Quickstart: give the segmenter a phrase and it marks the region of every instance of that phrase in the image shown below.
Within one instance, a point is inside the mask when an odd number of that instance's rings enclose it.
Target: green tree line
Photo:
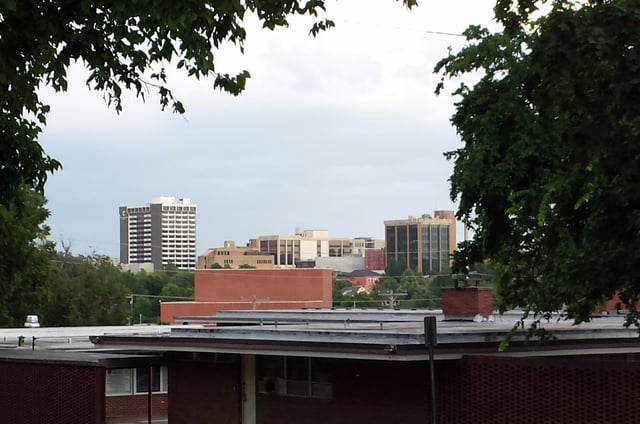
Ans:
[[[423,275],[407,267],[405,261],[391,261],[385,269],[385,274],[371,292],[350,293],[346,292],[352,285],[350,281],[342,279],[333,280],[333,303],[334,307],[379,308],[442,308],[442,287],[453,287],[455,275],[448,273],[429,275]],[[482,286],[494,287],[493,272],[490,265],[485,263],[477,263],[471,268],[483,276]],[[389,304],[390,298],[386,293],[400,293],[396,300],[396,304]]]
[[[0,326],[7,327],[22,326],[26,315],[37,314],[43,326],[120,325],[132,323],[159,323],[160,301],[165,300],[189,299],[193,297],[193,272],[180,271],[171,266],[161,272],[147,273],[143,271],[135,274],[124,271],[114,264],[110,258],[99,255],[79,256],[71,254],[68,249],[62,252],[56,251],[54,244],[46,239],[48,229],[40,223],[37,237],[20,251],[18,257],[12,257],[12,252],[5,249],[0,250],[0,278],[3,278],[0,299]],[[47,215],[41,195],[28,190],[24,201],[31,206],[31,219],[37,221]],[[9,217],[11,212],[0,206],[0,216]],[[20,271],[7,270],[7,265],[20,266]],[[7,221],[0,221],[0,231],[7,225]],[[32,237],[32,233],[25,231],[25,237]],[[10,242],[3,239],[5,246]]]

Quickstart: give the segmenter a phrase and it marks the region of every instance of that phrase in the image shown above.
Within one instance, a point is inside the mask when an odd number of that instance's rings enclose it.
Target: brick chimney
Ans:
[[[461,287],[456,287],[442,288],[442,307],[445,320],[473,320],[478,317],[487,318],[493,315],[493,289],[489,287],[484,287],[465,286]]]

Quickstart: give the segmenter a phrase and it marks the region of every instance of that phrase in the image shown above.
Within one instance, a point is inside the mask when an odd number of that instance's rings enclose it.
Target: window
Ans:
[[[332,385],[330,381],[330,368],[328,360],[317,358],[293,357],[259,357],[257,362],[258,386],[258,392],[265,394],[274,394],[282,396],[290,396],[328,399],[332,398]]]
[[[116,369],[112,370],[108,370],[106,377],[106,395],[115,395],[128,394],[132,393],[132,369]]]
[[[143,367],[141,368],[136,368],[136,393],[147,393],[149,390],[149,367]],[[151,386],[154,393],[162,391],[160,389],[161,386],[160,367],[151,367]]]
[[[148,385],[149,367],[108,370],[106,376],[106,395],[111,396],[121,395],[144,394],[148,394]],[[160,367],[156,366],[151,368],[152,372],[152,389],[153,393],[166,393],[168,390],[168,375],[166,367]]]

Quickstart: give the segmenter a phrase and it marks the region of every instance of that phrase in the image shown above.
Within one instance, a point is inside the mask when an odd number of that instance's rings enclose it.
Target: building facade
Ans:
[[[319,258],[357,256],[364,256],[365,250],[379,245],[379,241],[364,237],[352,238],[341,238],[329,237],[328,230],[305,230],[293,235],[279,235],[261,236],[251,241],[251,246],[255,246],[261,254],[273,255],[276,267],[295,267],[301,262],[311,261]]]
[[[230,311],[217,316],[223,325],[204,328],[174,327],[169,337],[106,336],[100,338],[99,345],[113,349],[155,349],[165,352],[169,374],[168,419],[171,424],[222,422],[249,424],[273,424],[285,422],[360,424],[392,422],[412,424],[429,422],[473,424],[480,423],[515,424],[546,423],[632,423],[638,421],[634,405],[638,398],[634,383],[640,376],[639,351],[636,330],[622,328],[623,317],[602,318],[608,321],[575,326],[567,321],[550,323],[546,328],[558,338],[551,344],[538,344],[526,342],[526,329],[518,330],[505,353],[497,355],[498,342],[512,329],[512,322],[437,321],[437,342],[430,353],[425,344],[424,311],[307,311]]]
[[[60,337],[32,332],[33,344],[19,345],[17,329],[3,329],[0,338],[14,346],[0,346],[0,422],[16,424],[101,424],[136,422],[272,424],[302,422],[306,424],[439,423],[475,424],[479,423],[506,424],[559,423],[567,424],[638,423],[636,382],[640,379],[640,348],[636,329],[623,327],[624,315],[604,315],[588,323],[577,324],[556,317],[541,325],[553,339],[539,344],[527,337],[528,328],[513,329],[513,322],[522,317],[521,311],[513,311],[494,321],[447,320],[433,311],[403,310],[343,310],[314,308],[303,310],[224,311],[207,321],[216,325],[181,325],[170,328],[83,328],[93,347],[76,348],[60,346]],[[498,345],[510,334],[509,349],[498,354]],[[54,331],[75,334],[79,330],[58,328]],[[428,331],[426,319],[438,321]],[[43,347],[49,337],[50,348]],[[525,328],[534,322],[526,319]]]
[[[198,256],[197,269],[225,268],[236,269],[245,267],[248,268],[269,269],[275,267],[275,260],[272,255],[262,254],[256,248],[250,247],[237,247],[234,241],[225,241],[223,247],[209,249],[202,255]]]
[[[365,269],[371,271],[382,271],[386,268],[385,253],[384,248],[379,249],[370,249],[366,250],[365,255]]]
[[[196,268],[196,222],[197,206],[187,198],[159,197],[154,199],[148,204],[137,206],[123,206],[119,207],[120,225],[120,261],[124,264],[136,264],[153,263],[153,270],[161,270],[169,264],[173,264],[179,269],[191,270]]]
[[[327,269],[199,269],[194,272],[194,301],[164,302],[160,303],[161,323],[180,324],[191,321],[185,317],[203,316],[211,316],[220,311],[230,310],[299,309],[332,308],[332,272]]]
[[[400,220],[385,220],[385,247],[387,264],[392,260],[405,262],[407,267],[424,274],[442,272],[450,269],[450,256],[456,248],[456,223],[454,211],[435,211],[433,216],[425,214],[420,217],[410,217]]]

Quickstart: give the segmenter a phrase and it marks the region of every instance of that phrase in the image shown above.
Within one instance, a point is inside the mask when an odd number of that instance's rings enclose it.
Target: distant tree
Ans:
[[[119,268],[115,267],[109,258],[95,255],[94,256],[69,258],[61,272],[61,276],[47,285],[41,308],[44,323],[49,326],[64,325],[106,325],[127,324],[130,312],[130,305],[127,297],[129,293],[125,280],[125,275]]]
[[[256,269],[256,266],[254,266],[247,264],[241,264],[239,267],[239,269]]]
[[[345,306],[350,307],[361,308],[359,309],[370,307],[375,307],[379,306],[379,302],[367,291],[363,291],[358,293],[351,297],[351,301],[350,304],[345,304]]]
[[[132,302],[130,316],[130,323],[135,323],[158,322],[160,313],[159,308],[159,299],[155,298],[149,298],[141,296],[134,296]]]
[[[223,267],[217,262],[214,263],[209,266],[209,269],[222,269]]]
[[[396,292],[400,290],[400,283],[398,278],[390,277],[384,277],[376,285],[375,289],[375,293],[387,292],[391,291],[392,292]]]
[[[427,300],[430,296],[429,295],[428,279],[416,273],[410,269],[406,269],[401,277],[399,285],[399,290],[407,293],[406,299],[407,303],[413,307],[424,307],[431,306],[431,302]]]
[[[333,279],[333,306],[338,307],[351,307],[364,308],[374,306],[376,306],[378,303],[371,294],[365,291],[358,293],[345,295],[344,292],[349,288],[353,287],[351,281],[344,279]]]
[[[452,278],[450,274],[441,274],[439,275],[433,275],[429,277],[428,294],[428,298],[433,299],[431,303],[433,307],[442,307],[442,288],[454,286]]]
[[[53,261],[56,260],[55,245],[47,239],[50,230],[44,223],[49,214],[45,207],[46,201],[40,193],[26,186],[20,186],[10,201],[0,203],[0,326],[22,326],[26,314],[41,314],[41,301],[49,282],[57,278],[58,269]],[[0,165],[0,174],[3,167]]]
[[[406,259],[401,256],[396,260],[394,259],[390,260],[385,268],[385,276],[396,278],[400,278],[403,274],[407,268]]]
[[[332,295],[333,303],[335,304],[340,301],[345,300],[345,296],[343,294],[344,290],[348,288],[352,285],[350,281],[345,279],[333,279],[332,284]]]
[[[194,272],[181,270],[174,266],[169,266],[163,271],[159,271],[152,273],[146,273],[142,272],[135,274],[129,274],[132,278],[128,278],[128,286],[130,291],[134,298],[131,310],[131,318],[132,322],[139,322],[141,318],[143,322],[159,322],[161,301],[176,301],[189,299],[193,299],[194,277]]]

